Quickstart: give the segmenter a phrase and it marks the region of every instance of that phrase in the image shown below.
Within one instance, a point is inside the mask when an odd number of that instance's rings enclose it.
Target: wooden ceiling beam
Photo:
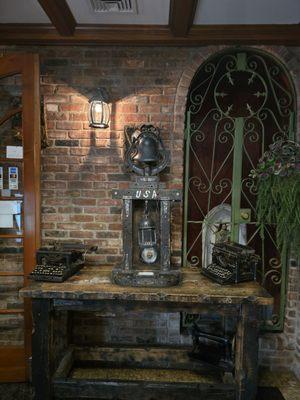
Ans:
[[[7,45],[120,45],[145,46],[163,45],[174,46],[236,45],[275,45],[296,46],[300,46],[300,24],[288,25],[205,25],[193,26],[187,37],[176,37],[172,35],[168,26],[156,25],[98,25],[94,26],[88,25],[78,25],[73,36],[60,36],[54,28],[49,25],[27,24],[0,24],[0,45]]]
[[[45,12],[60,35],[65,36],[73,36],[76,26],[76,21],[66,1],[67,0],[37,0]]]
[[[193,24],[196,10],[197,6],[198,0],[170,0],[169,26],[171,31],[174,36],[179,37],[183,37],[188,35],[189,31]]]

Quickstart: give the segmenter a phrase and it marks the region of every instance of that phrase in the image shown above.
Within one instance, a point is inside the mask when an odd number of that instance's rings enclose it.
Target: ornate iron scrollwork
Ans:
[[[274,227],[266,225],[262,228],[257,227],[256,201],[257,191],[255,180],[249,176],[250,170],[255,168],[259,159],[273,141],[294,139],[295,131],[295,93],[292,81],[284,65],[269,54],[259,50],[238,48],[218,53],[213,56],[199,68],[192,82],[187,103],[186,136],[186,156],[184,230],[184,264],[193,267],[201,267],[203,225],[210,210],[219,205],[231,203],[232,211],[232,220],[228,228],[238,236],[239,213],[237,208],[246,208],[251,210],[252,220],[245,223],[247,232],[247,244],[255,248],[261,257],[262,261],[258,274],[262,283],[277,299],[273,322],[273,329],[282,329],[286,289],[287,260],[280,260],[274,234]],[[208,225],[205,229],[214,229]]]

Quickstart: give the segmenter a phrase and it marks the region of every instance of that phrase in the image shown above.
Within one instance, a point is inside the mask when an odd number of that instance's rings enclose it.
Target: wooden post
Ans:
[[[161,271],[168,271],[170,268],[170,255],[171,251],[170,246],[170,201],[168,200],[162,200],[161,203],[160,222],[161,226],[160,230],[161,234]]]
[[[32,299],[32,306],[34,328],[32,339],[32,351],[33,355],[32,360],[32,378],[35,391],[35,400],[50,400],[52,396],[51,379],[53,371],[53,363],[52,361],[53,357],[52,340],[51,342],[53,327],[53,322],[52,301],[48,299]]]
[[[132,199],[123,199],[123,241],[124,263],[124,270],[128,271],[132,270],[132,256],[133,244],[132,240],[133,230],[133,208]]]
[[[236,400],[255,400],[257,389],[257,375],[258,353],[258,322],[256,318],[256,314],[255,305],[248,302],[242,303],[238,322],[236,335],[235,362]]]

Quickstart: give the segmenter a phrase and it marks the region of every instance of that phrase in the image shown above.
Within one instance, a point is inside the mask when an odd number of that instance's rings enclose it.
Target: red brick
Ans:
[[[126,114],[122,115],[122,118],[125,124],[130,124],[139,123],[144,124],[148,122],[148,116],[145,114],[135,113],[137,114]]]
[[[75,156],[67,156],[63,157],[59,156],[57,157],[57,161],[60,165],[60,163],[71,164],[77,164],[81,163],[82,159],[81,157]]]
[[[105,174],[98,173],[98,174],[85,173],[81,173],[81,179],[85,181],[94,181],[92,182],[99,181],[103,181],[107,179],[107,175]]]
[[[43,230],[50,229],[54,229],[56,224],[52,222],[53,223],[49,222],[45,222],[41,224],[42,231]]]
[[[69,215],[53,214],[43,214],[42,217],[43,222],[65,222],[69,221]]]
[[[106,191],[102,190],[83,190],[81,191],[82,197],[93,198],[105,198],[107,193]]]
[[[83,222],[82,227],[85,231],[86,229],[89,230],[93,230],[98,231],[103,228],[103,224],[95,223],[84,223]]]
[[[108,230],[113,230],[120,231],[122,228],[122,224],[120,223],[112,223],[114,224],[109,224],[108,226]]]
[[[58,207],[58,210],[57,208],[58,213],[69,214],[75,214],[82,213],[83,211],[82,207],[75,207],[71,205],[71,206],[62,207]]]
[[[42,182],[42,187],[46,189],[62,189],[67,187],[67,183],[62,181],[44,181],[46,182]]]
[[[70,217],[70,221],[81,222],[90,222],[94,221],[94,216],[90,215],[89,215],[83,214],[85,215],[74,215]]]
[[[72,111],[79,112],[84,111],[85,107],[85,105],[81,103],[79,104],[73,103],[69,103],[67,104],[61,104],[59,105],[59,109],[62,111]]]
[[[174,102],[174,96],[154,95],[152,96],[150,96],[150,103],[153,104],[161,104],[159,105],[166,104],[173,104]]]
[[[77,164],[72,164],[68,166],[69,171],[72,172],[93,172],[95,170],[95,166],[91,164],[83,164],[75,165]]]
[[[62,229],[70,231],[70,230],[74,230],[78,229],[78,223],[57,223],[57,227],[58,229]]]
[[[92,189],[93,185],[93,182],[77,181],[68,181],[67,184],[69,189]]]
[[[161,110],[161,105],[159,104],[149,104],[143,105],[139,105],[139,112],[142,113],[159,113]]]
[[[47,120],[50,121],[50,120],[57,121],[65,121],[69,118],[68,117],[66,113],[56,112],[47,112]]]
[[[45,153],[51,155],[68,155],[69,153],[69,148],[55,147],[53,147],[45,149]]]
[[[93,214],[105,214],[109,213],[109,208],[107,207],[98,207],[100,206],[92,207],[86,206],[83,211],[84,213]]]
[[[115,113],[117,117],[118,113],[136,113],[137,111],[137,106],[136,104],[116,103],[115,108]]]
[[[95,206],[96,204],[96,199],[84,198],[75,198],[77,199],[73,199],[73,204],[85,206]]]
[[[80,147],[82,148],[70,148],[70,154],[73,155],[85,156],[89,154],[91,150],[89,149],[91,148],[84,148]]]
[[[90,231],[84,231],[80,230],[82,231],[70,231],[70,237],[73,238],[92,238],[94,237],[94,233]]]
[[[80,174],[78,173],[72,173],[68,172],[70,173],[56,173],[55,176],[56,180],[62,180],[67,181],[74,180],[78,181],[80,178]]]
[[[51,95],[48,95],[44,96],[44,102],[47,103],[65,103],[69,102],[69,98],[68,96],[60,95],[61,96],[55,94]]]
[[[82,124],[81,122],[65,121],[59,121],[57,122],[56,123],[56,129],[71,130],[78,130],[82,129]]]
[[[85,122],[88,118],[87,113],[70,113],[69,116],[69,120],[72,121],[81,121]]]

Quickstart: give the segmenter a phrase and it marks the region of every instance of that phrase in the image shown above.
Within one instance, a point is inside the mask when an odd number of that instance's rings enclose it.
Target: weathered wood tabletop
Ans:
[[[107,300],[161,302],[193,303],[238,304],[246,300],[261,306],[271,306],[273,303],[273,299],[269,293],[256,282],[250,282],[228,285],[221,285],[213,282],[196,271],[186,269],[183,271],[181,284],[177,286],[165,288],[145,288],[123,287],[113,284],[110,279],[112,268],[111,266],[86,266],[81,271],[64,282],[60,283],[42,282],[32,282],[20,292],[22,296],[34,298],[85,300]]]

